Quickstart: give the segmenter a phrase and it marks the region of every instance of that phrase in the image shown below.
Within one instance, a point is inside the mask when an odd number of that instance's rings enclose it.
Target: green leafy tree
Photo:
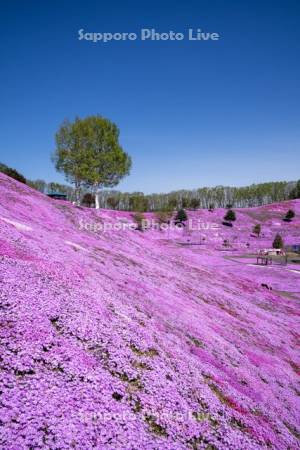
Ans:
[[[118,184],[123,177],[129,174],[131,166],[131,159],[127,153],[125,153],[119,143],[119,129],[114,123],[98,115],[94,116],[89,116],[83,119],[76,118],[74,122],[65,121],[61,126],[56,134],[56,148],[53,159],[57,170],[64,173],[68,181],[75,185],[75,190],[78,203],[80,187],[84,185],[91,189],[95,196],[96,208],[99,208],[99,192],[104,187],[112,187]]]
[[[283,239],[282,238],[280,234],[276,234],[276,236],[275,237],[272,245],[274,249],[282,249],[284,245]]]
[[[168,202],[167,207],[171,210],[173,210],[177,208],[178,204],[178,200],[176,198],[172,198],[168,200]]]
[[[188,208],[190,204],[190,202],[189,198],[185,197],[183,197],[181,202],[182,208]]]
[[[261,225],[259,224],[255,224],[257,225],[254,225],[253,229],[253,233],[257,235],[259,238],[261,231]]]
[[[232,222],[236,220],[236,216],[234,211],[231,209],[229,209],[226,214],[225,213],[224,220],[227,221]]]
[[[129,207],[131,211],[144,212],[145,212],[148,210],[149,204],[148,198],[141,193],[137,193],[139,194],[134,194],[130,196],[129,201]]]

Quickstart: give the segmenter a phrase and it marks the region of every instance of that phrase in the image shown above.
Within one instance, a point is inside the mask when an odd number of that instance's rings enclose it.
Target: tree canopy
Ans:
[[[175,224],[181,224],[185,222],[188,218],[186,213],[184,209],[179,209],[175,217]]]
[[[119,130],[117,126],[109,120],[98,115],[94,116],[89,116],[83,119],[77,118],[72,122],[66,120],[61,126],[56,134],[56,148],[53,159],[57,170],[64,173],[68,181],[74,184],[77,191],[83,185],[91,189],[96,195],[96,207],[99,207],[98,190],[104,187],[112,187],[118,184],[123,177],[129,174],[131,166],[131,158],[122,148],[119,142]]]

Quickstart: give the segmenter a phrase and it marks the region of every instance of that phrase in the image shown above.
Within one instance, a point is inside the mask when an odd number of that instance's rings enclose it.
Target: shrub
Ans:
[[[272,247],[275,249],[282,249],[284,245],[283,239],[282,238],[280,234],[276,234],[276,235],[273,242]]]
[[[236,220],[236,216],[234,211],[231,209],[229,209],[225,215],[224,218],[225,221],[227,221],[231,222]]]
[[[208,207],[209,212],[213,212],[215,208],[215,206],[212,202],[210,205],[209,203],[209,209]]]
[[[291,221],[295,216],[295,212],[293,210],[289,209],[286,214],[284,220],[289,221]]]
[[[136,229],[143,232],[146,227],[146,219],[143,213],[138,212],[133,215],[133,218],[137,225],[137,227]]]
[[[254,224],[253,230],[252,230],[254,234],[256,234],[259,238],[261,231],[261,226],[260,224],[256,224],[255,226]]]
[[[179,211],[178,209],[175,219],[175,224],[181,224],[187,220],[187,215],[184,209],[180,209]]]
[[[1,172],[14,179],[22,183],[26,184],[26,178],[16,170],[7,166],[4,164],[0,163],[0,172]]]
[[[160,224],[166,223],[167,225],[170,221],[171,217],[171,213],[168,211],[159,211],[155,213],[157,219]]]

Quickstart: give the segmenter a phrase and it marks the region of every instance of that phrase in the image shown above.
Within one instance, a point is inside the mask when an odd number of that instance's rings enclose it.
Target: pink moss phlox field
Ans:
[[[275,233],[280,232],[288,244],[300,243],[300,201],[294,201],[236,211],[237,219],[231,230],[221,226],[224,210],[188,212],[188,216],[218,223],[221,228],[193,234],[152,230],[147,231],[129,230],[96,232],[80,227],[82,223],[101,223],[131,220],[131,213],[75,207],[67,202],[55,201],[0,173],[0,341],[1,347],[0,448],[12,450],[39,449],[137,449],[165,450],[204,449],[208,450],[299,449],[299,395],[299,308],[300,274],[298,265],[257,267],[250,254],[260,248],[270,247]],[[260,239],[250,234],[253,224],[262,222],[263,235]],[[282,222],[282,217],[289,208],[295,209],[296,217],[291,223]],[[225,253],[222,244],[226,238],[233,246]],[[183,245],[193,240],[203,240],[203,245]],[[262,283],[272,286],[272,290],[262,288]]]

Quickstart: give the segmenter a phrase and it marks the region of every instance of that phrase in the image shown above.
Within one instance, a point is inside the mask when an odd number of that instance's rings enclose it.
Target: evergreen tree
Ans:
[[[179,209],[177,212],[175,219],[175,224],[179,224],[184,223],[187,219],[188,218],[186,213],[184,209]]]
[[[236,220],[236,216],[234,211],[231,209],[229,209],[225,215],[224,218],[225,221],[227,221],[231,222]]]
[[[253,229],[253,233],[255,233],[259,238],[261,231],[261,225],[259,224],[255,224],[257,225],[254,225]]]
[[[284,245],[283,240],[280,234],[276,234],[276,236],[275,237],[272,245],[274,249],[282,249]]]

